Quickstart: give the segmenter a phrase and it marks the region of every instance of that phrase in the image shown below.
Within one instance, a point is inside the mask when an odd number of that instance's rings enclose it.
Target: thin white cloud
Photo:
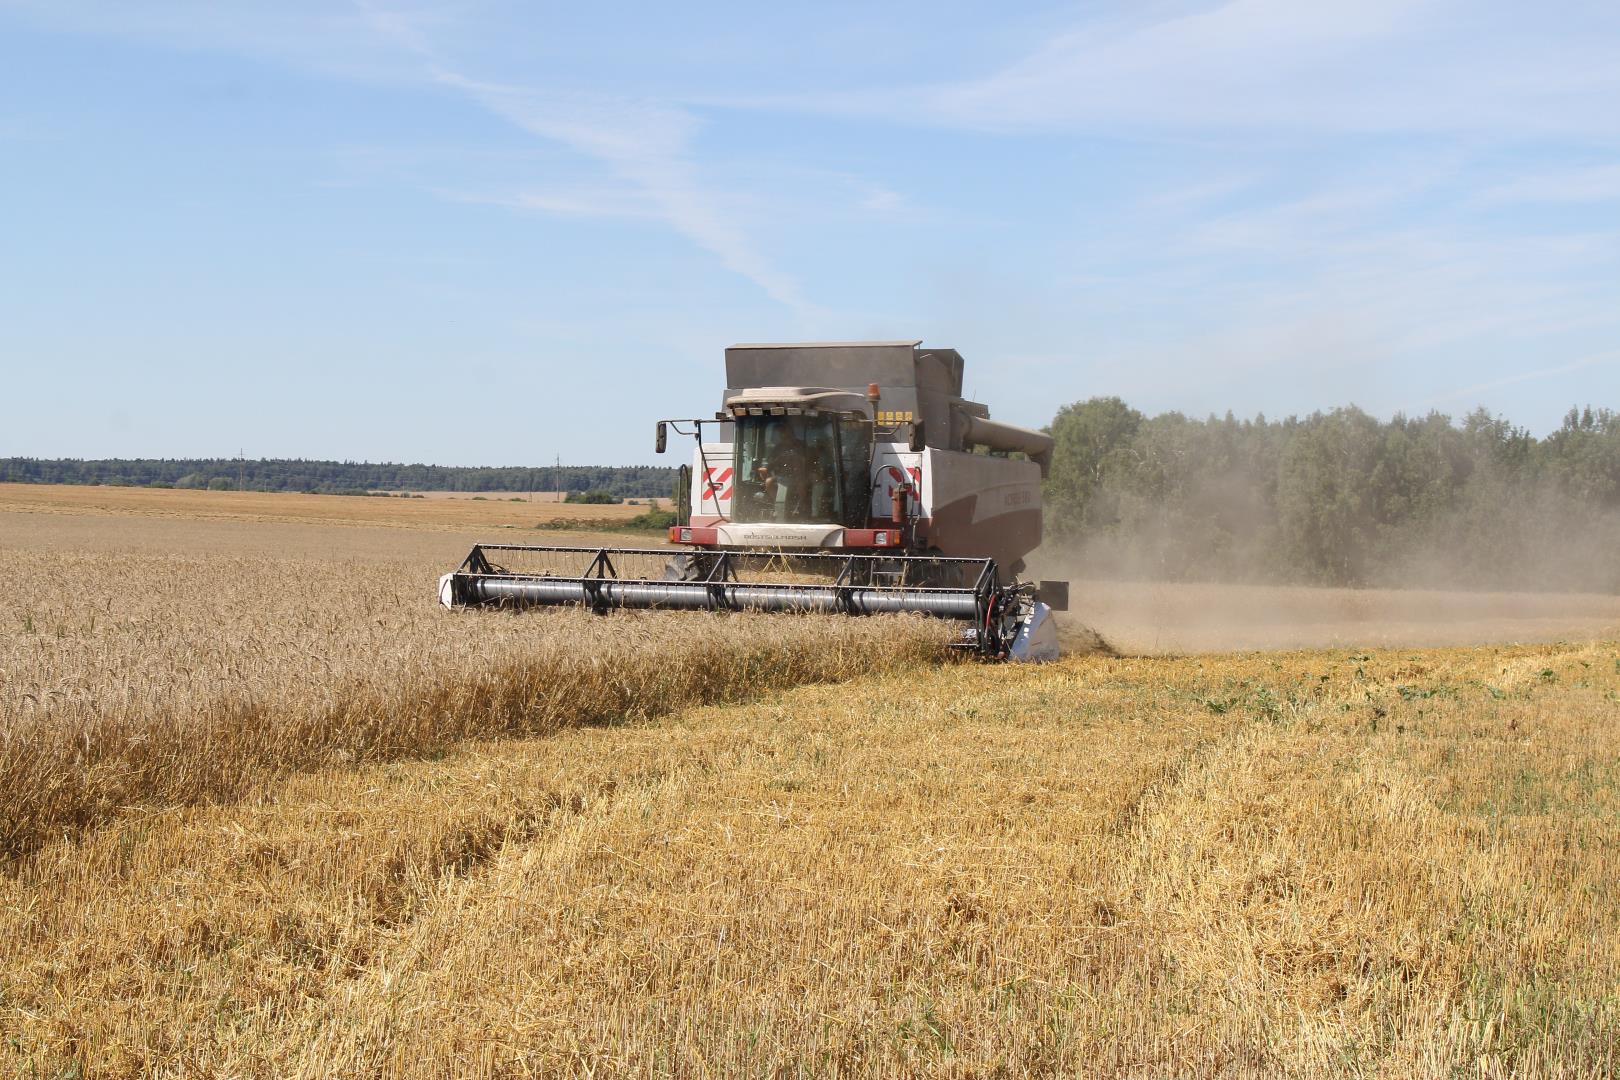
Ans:
[[[1471,387],[1452,392],[1458,370],[1511,372],[1525,367],[1554,358],[1580,354],[1620,332],[1620,310],[1611,301],[1620,278],[1620,235],[1591,231],[1529,235],[1495,228],[1466,213],[1435,214],[1435,202],[1455,184],[1396,183],[1404,168],[1280,202],[1263,202],[1199,219],[1142,214],[1109,235],[1088,237],[1070,273],[1038,304],[1047,314],[1032,318],[1086,327],[1075,356],[1084,358],[1084,374],[1067,377],[1092,393],[1118,393],[1144,406],[1181,408],[1296,409],[1303,403],[1334,404],[1347,400],[1392,410],[1429,398],[1441,403],[1489,388]],[[1049,346],[1029,336],[1018,346],[1036,353]]]
[[[1524,372],[1473,385],[1435,399],[1429,404],[1438,404],[1464,400],[1477,400],[1480,395],[1523,383],[1557,377],[1600,366],[1620,363],[1620,351],[1610,351],[1585,357],[1566,364]]]
[[[723,212],[706,190],[689,147],[699,122],[688,111],[656,101],[632,100],[607,95],[557,94],[475,81],[438,65],[431,70],[434,81],[464,94],[526,131],[567,145],[602,162],[616,176],[635,185],[669,226],[718,258],[725,267],[757,284],[770,297],[804,315],[814,312],[814,306],[804,297],[796,280],[776,268],[760,254],[735,218]]]
[[[1613,62],[1612,42],[1620,17],[1597,4],[1551,16],[1544,8],[1470,0],[1228,0],[1133,23],[1093,22],[1055,36],[1023,58],[987,75],[759,100],[761,106],[877,116],[907,122],[989,132],[1091,131],[1140,138],[1237,132],[1274,140],[1337,133],[1442,133],[1469,137],[1563,135],[1610,138],[1620,135],[1620,66]]]
[[[1119,31],[1084,27],[1061,35],[1025,59],[987,77],[924,90],[922,102],[937,114],[989,127],[1051,127],[1114,113],[1128,115],[1160,110],[1168,103],[1190,119],[1222,109],[1232,100],[1253,101],[1267,85],[1292,76],[1360,42],[1389,35],[1420,6],[1385,2],[1299,4],[1290,0],[1235,0],[1215,7]],[[1275,103],[1267,103],[1263,113],[1275,113]]]
[[[630,188],[613,188],[598,186],[542,189],[528,188],[509,194],[496,194],[438,188],[433,190],[435,195],[450,202],[503,207],[508,209],[564,217],[663,221],[662,214],[641,191]]]
[[[360,9],[323,0],[279,0],[271,5],[200,2],[196,0],[143,0],[138,4],[119,0],[75,0],[70,4],[53,0],[0,0],[0,10],[38,26],[63,32],[128,39],[180,50],[222,52],[288,63],[344,79],[392,83],[413,79],[412,67],[394,49],[378,48],[375,21]],[[417,17],[425,23],[432,19],[426,11]]]
[[[1480,193],[1476,202],[1481,205],[1585,203],[1620,201],[1620,164],[1567,169],[1563,171],[1539,173],[1488,188]]]
[[[1202,209],[1230,198],[1254,186],[1258,180],[1257,174],[1252,172],[1241,175],[1227,176],[1195,183],[1178,185],[1146,195],[1141,200],[1140,206],[1152,211],[1190,211]]]
[[[861,209],[878,213],[888,213],[905,209],[906,203],[905,197],[893,190],[878,186],[872,186],[858,204]]]
[[[1190,228],[1180,246],[1183,250],[1198,254],[1223,253],[1228,255],[1311,250],[1321,252],[1323,240],[1365,228],[1368,219],[1412,196],[1417,186],[1369,181],[1361,185],[1324,188],[1291,200],[1214,214]]]
[[[593,158],[638,190],[653,214],[773,298],[803,316],[815,312],[795,279],[777,269],[759,253],[734,216],[724,213],[703,183],[690,145],[701,123],[689,110],[666,102],[595,93],[560,93],[483,81],[462,74],[440,59],[420,18],[370,0],[353,0],[357,8],[379,33],[421,58],[431,81],[465,96],[532,135],[559,142]],[[647,213],[621,198],[586,197],[580,193],[560,199],[556,193],[532,192],[517,197],[525,208],[576,215],[648,217]]]
[[[256,7],[166,0],[132,5],[113,0],[60,4],[43,0],[0,0],[0,9],[53,29],[158,42],[168,47],[229,52],[278,59],[344,78],[391,82],[428,82],[459,94],[525,130],[586,156],[638,190],[656,217],[801,317],[817,313],[794,278],[777,267],[759,251],[736,214],[729,213],[706,183],[692,144],[701,122],[689,108],[663,101],[593,93],[565,94],[487,82],[468,76],[440,58],[437,42],[466,30],[467,14],[460,3],[386,4],[365,0],[335,6],[323,0],[284,0]],[[528,198],[529,210],[552,206],[560,213],[610,213],[603,200],[563,199],[539,191]]]

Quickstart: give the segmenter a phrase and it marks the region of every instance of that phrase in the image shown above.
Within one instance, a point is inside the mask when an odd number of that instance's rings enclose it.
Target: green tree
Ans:
[[[1310,417],[1290,440],[1280,462],[1277,506],[1282,554],[1311,580],[1344,584],[1359,583],[1378,537],[1377,499],[1373,476],[1382,442],[1378,421],[1353,406]]]
[[[1095,398],[1063,407],[1047,430],[1055,440],[1051,470],[1043,488],[1048,527],[1054,535],[1072,537],[1103,528],[1116,517],[1116,507],[1102,497],[1109,473],[1125,467],[1130,444],[1143,422],[1143,415],[1116,397]]]

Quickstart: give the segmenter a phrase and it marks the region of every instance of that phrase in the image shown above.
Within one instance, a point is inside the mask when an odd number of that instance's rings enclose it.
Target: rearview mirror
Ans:
[[[909,435],[909,451],[914,452],[921,452],[926,446],[926,434],[923,420],[917,419],[911,425]]]
[[[666,453],[667,441],[667,424],[663,421],[659,421],[656,426],[656,453],[661,454]]]

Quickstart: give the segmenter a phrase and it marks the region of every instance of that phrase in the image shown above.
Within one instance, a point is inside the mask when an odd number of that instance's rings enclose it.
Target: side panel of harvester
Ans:
[[[874,522],[892,521],[895,491],[909,487],[906,506],[906,517],[922,519],[928,517],[927,508],[932,504],[927,494],[931,479],[926,463],[928,451],[911,452],[904,443],[879,444],[875,448],[873,460],[873,487],[870,515]]]
[[[689,496],[691,511],[691,524],[697,526],[711,526],[730,518],[735,486],[733,444],[729,442],[707,442],[701,444],[694,453],[692,468],[692,484]]]
[[[1023,554],[1039,545],[1042,530],[1040,466],[1030,461],[932,448],[913,453],[900,444],[878,446],[872,512],[874,519],[888,519],[892,514],[894,491],[904,484],[912,489],[906,513],[917,520],[917,547],[951,556],[984,552],[1010,571],[1020,565]]]
[[[926,546],[949,556],[967,552],[982,553],[997,560],[1004,572],[1015,573],[1022,568],[1022,556],[1039,545],[1042,533],[1041,490],[1041,467],[1032,461],[929,448],[923,453],[924,522],[919,531],[927,537]]]

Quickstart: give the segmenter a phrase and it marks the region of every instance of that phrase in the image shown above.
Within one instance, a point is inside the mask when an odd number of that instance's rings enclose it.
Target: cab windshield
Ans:
[[[739,417],[735,420],[736,490],[731,517],[739,523],[819,523],[855,526],[865,525],[869,500],[869,432],[862,422],[829,416],[764,415]]]

